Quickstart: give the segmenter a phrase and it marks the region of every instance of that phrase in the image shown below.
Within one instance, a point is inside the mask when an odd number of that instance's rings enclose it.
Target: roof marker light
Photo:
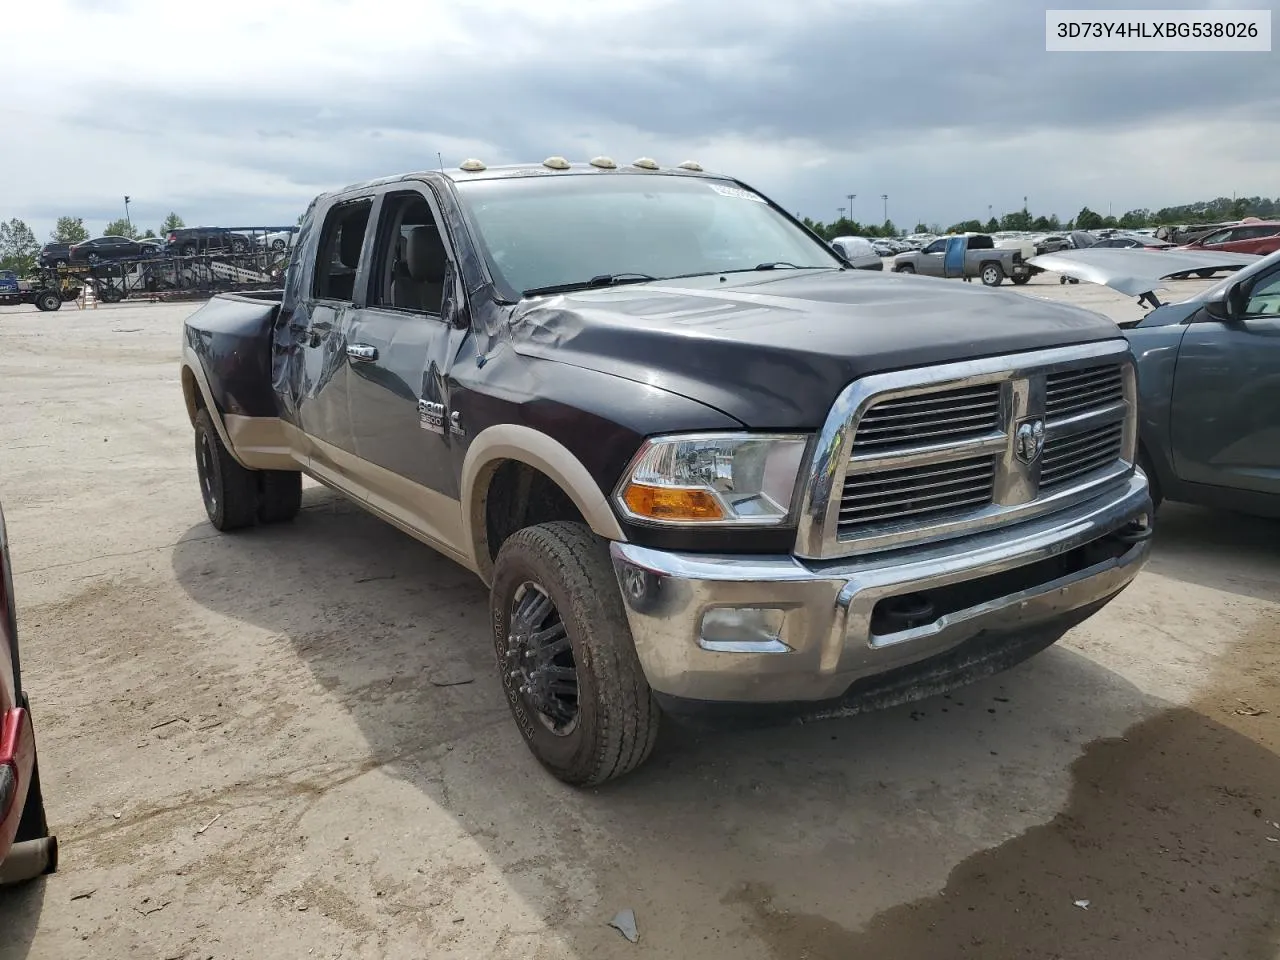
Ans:
[[[603,169],[615,169],[617,165],[612,159],[602,156],[598,156],[590,161],[590,165]]]
[[[682,169],[698,172],[702,172],[703,168],[700,164],[694,161],[684,161],[677,166]]]
[[[551,169],[560,170],[570,169],[570,163],[564,157],[558,156],[553,156],[543,160],[543,165]]]
[[[659,169],[659,165],[654,159],[643,157],[632,162],[634,167],[650,170],[655,170]]]
[[[465,160],[459,165],[459,169],[469,172],[477,172],[485,170],[486,166],[482,161],[473,158]]]

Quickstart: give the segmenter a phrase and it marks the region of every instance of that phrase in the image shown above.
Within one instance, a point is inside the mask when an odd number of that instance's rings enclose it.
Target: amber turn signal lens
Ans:
[[[719,520],[724,518],[724,512],[714,495],[704,489],[694,488],[664,487],[630,483],[624,492],[623,499],[629,510],[635,515],[664,520]]]

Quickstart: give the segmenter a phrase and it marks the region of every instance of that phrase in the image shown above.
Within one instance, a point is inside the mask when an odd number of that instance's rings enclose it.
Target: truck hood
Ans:
[[[1067,305],[953,281],[854,270],[786,271],[651,282],[527,300],[516,307],[511,318],[512,343],[519,354],[598,370],[698,400],[756,429],[817,429],[841,389],[854,380],[880,372],[1000,354],[1118,338],[1120,329],[1107,317]]]

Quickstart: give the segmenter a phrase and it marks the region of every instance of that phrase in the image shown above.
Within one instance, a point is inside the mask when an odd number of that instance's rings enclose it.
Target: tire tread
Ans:
[[[499,552],[498,565],[504,556],[518,551],[533,563],[550,565],[548,573],[558,579],[570,597],[574,621],[591,625],[591,632],[575,650],[579,670],[590,670],[597,693],[597,741],[591,761],[572,770],[552,770],[558,777],[576,785],[595,786],[636,769],[652,752],[659,729],[660,710],[644,676],[635,648],[605,543],[581,523],[557,521],[523,528],[506,541]]]

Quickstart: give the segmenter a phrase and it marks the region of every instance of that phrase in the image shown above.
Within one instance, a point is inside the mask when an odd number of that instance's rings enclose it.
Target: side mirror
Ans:
[[[1216,319],[1228,322],[1236,320],[1245,315],[1246,296],[1242,283],[1235,283],[1219,292],[1205,303],[1205,309],[1208,314]]]

